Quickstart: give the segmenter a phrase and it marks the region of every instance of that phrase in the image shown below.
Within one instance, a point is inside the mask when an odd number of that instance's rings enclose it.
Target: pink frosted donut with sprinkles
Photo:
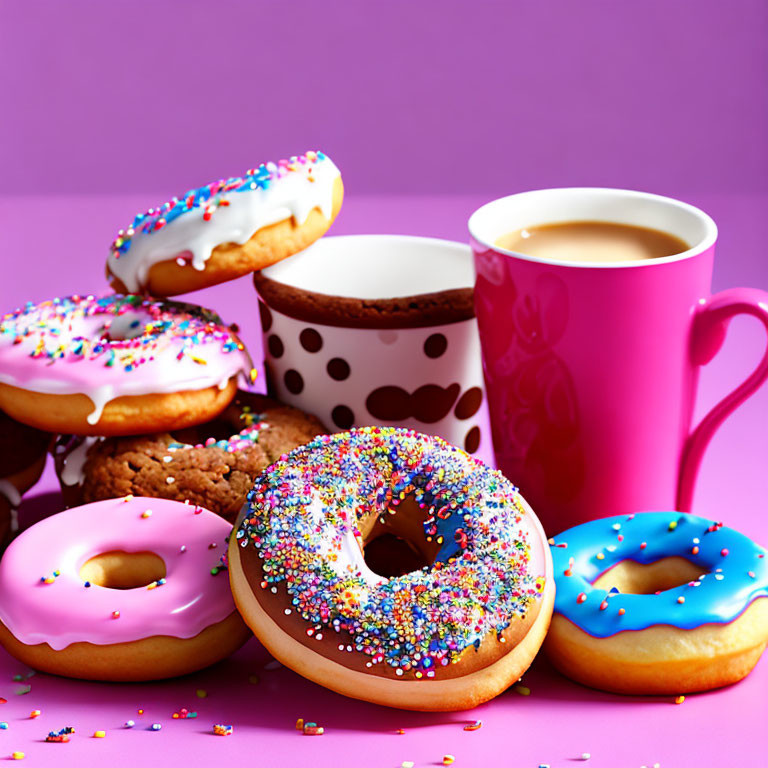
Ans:
[[[128,228],[119,232],[111,247],[107,262],[107,272],[115,289],[120,292],[144,292],[159,296],[178,295],[239,277],[270,265],[307,247],[327,231],[341,208],[343,189],[340,172],[328,156],[321,152],[310,151],[302,155],[264,164],[249,170],[242,176],[219,180],[195,189],[136,216]]]
[[[45,431],[86,435],[129,435],[184,428],[214,418],[231,402],[237,390],[238,380],[254,378],[250,358],[236,335],[213,313],[197,306],[133,296],[114,295],[105,297],[73,296],[25,306],[0,318],[0,407],[16,420]]]
[[[766,550],[735,530],[699,516],[671,511],[638,513],[595,520],[567,530],[551,540],[557,590],[555,610],[545,647],[555,666],[571,678],[595,688],[626,694],[680,694],[717,688],[740,680],[752,670],[768,643],[768,565]]]
[[[112,681],[136,681],[167,678],[196,671],[232,654],[251,635],[235,608],[226,574],[226,539],[232,527],[220,517],[198,506],[163,499],[128,497],[89,504],[58,513],[32,526],[13,541],[0,562],[0,642],[10,654],[36,670],[77,678]]]
[[[493,697],[519,679],[539,649],[550,621],[554,597],[552,565],[544,533],[535,515],[508,479],[442,439],[407,430],[372,427],[318,438],[284,456],[257,479],[229,543],[230,576],[237,607],[258,638],[278,660],[308,678],[345,695],[388,706],[419,710],[455,710],[473,707]]]

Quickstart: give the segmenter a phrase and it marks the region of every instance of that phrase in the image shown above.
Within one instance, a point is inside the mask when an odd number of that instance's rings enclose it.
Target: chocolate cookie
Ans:
[[[256,476],[283,454],[327,431],[315,417],[266,397],[241,391],[230,406],[216,419],[199,426],[178,431],[141,436],[100,438],[88,437],[61,437],[56,446],[56,466],[66,504],[70,506],[127,495],[160,497],[198,504],[215,512],[230,521],[234,521]]]

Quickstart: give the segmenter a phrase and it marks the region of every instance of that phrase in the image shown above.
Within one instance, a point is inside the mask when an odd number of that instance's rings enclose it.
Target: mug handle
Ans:
[[[697,366],[705,365],[713,359],[724,341],[731,317],[742,314],[753,316],[760,320],[768,333],[768,292],[751,288],[733,288],[718,293],[707,299],[702,299],[693,319],[691,342],[691,362]],[[750,376],[712,408],[686,440],[681,457],[677,497],[677,510],[689,513],[692,503],[695,483],[704,452],[715,431],[732,412],[758,389],[768,378],[768,344],[762,359]]]

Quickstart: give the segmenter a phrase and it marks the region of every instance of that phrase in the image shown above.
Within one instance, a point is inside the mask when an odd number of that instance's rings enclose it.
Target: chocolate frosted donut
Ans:
[[[232,521],[241,507],[255,477],[266,467],[285,453],[326,431],[322,424],[313,416],[263,396],[240,391],[233,402],[217,419],[198,426],[177,431],[121,438],[62,437],[55,448],[56,466],[66,504],[70,506],[131,494],[135,496],[152,496],[199,504]]]
[[[258,638],[278,660],[315,682],[354,698],[407,709],[446,710],[469,708],[492,698],[518,679],[538,651],[550,620],[554,596],[551,559],[539,521],[515,488],[505,477],[441,439],[408,430],[371,427],[319,438],[283,457],[258,477],[229,545],[230,577],[237,607]]]

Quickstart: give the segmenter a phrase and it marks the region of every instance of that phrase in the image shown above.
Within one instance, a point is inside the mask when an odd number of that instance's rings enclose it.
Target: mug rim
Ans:
[[[692,258],[710,249],[716,242],[718,235],[717,225],[709,215],[697,207],[671,197],[636,190],[607,187],[554,187],[523,191],[495,199],[486,203],[474,211],[468,219],[468,227],[473,251],[476,243],[489,250],[521,260],[554,266],[593,269],[634,268],[649,267],[672,263]],[[584,194],[605,193],[621,198],[649,201],[676,209],[698,219],[704,225],[704,234],[697,242],[681,253],[644,260],[603,262],[585,262],[550,259],[534,256],[503,248],[478,235],[477,228],[477,220],[492,207],[517,199],[533,195],[545,195],[549,193],[561,193]]]
[[[253,273],[253,282],[260,299],[271,309],[301,321],[322,325],[362,329],[399,329],[433,327],[474,320],[475,316],[473,299],[474,281],[471,277],[462,287],[439,289],[369,298],[302,287],[271,274],[285,269],[287,262],[295,256]],[[469,244],[441,238],[394,234],[348,234],[322,238],[323,247],[332,248],[334,243],[340,241],[353,246],[374,242],[392,245],[432,246],[467,260],[469,272],[473,272],[473,255]]]

